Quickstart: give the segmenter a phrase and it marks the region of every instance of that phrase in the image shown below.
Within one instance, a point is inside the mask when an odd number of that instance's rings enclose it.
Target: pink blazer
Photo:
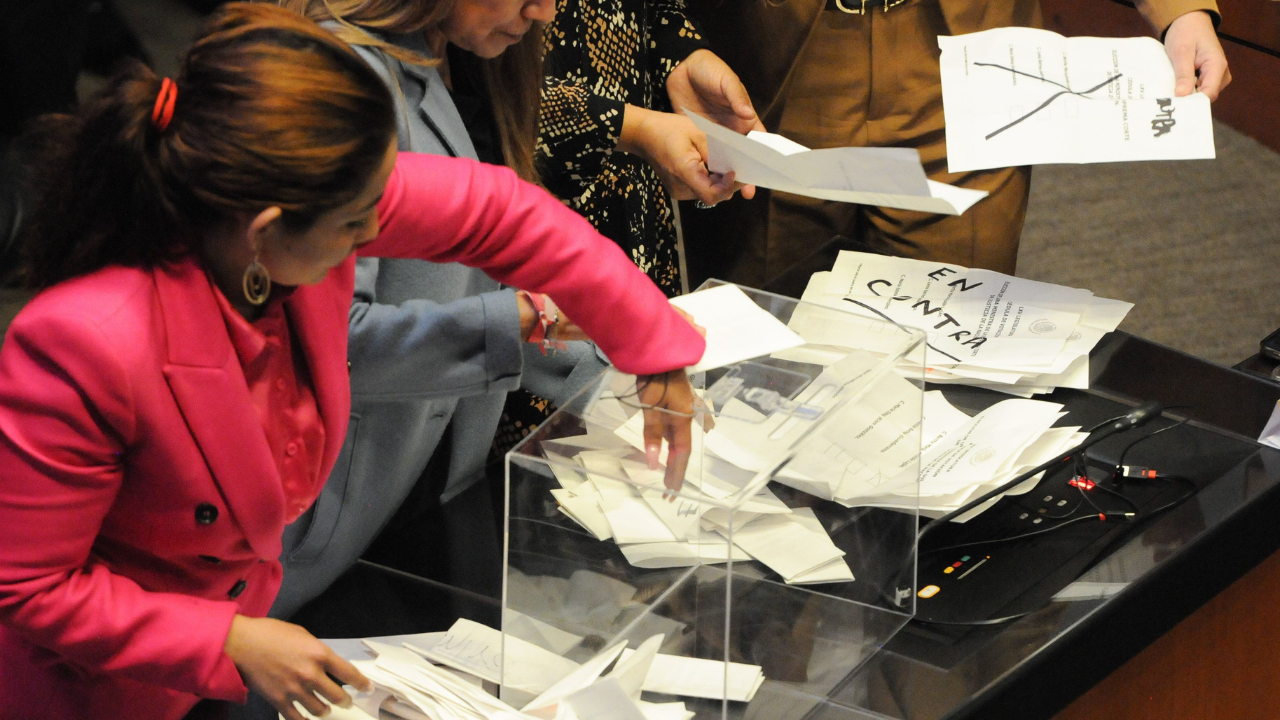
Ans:
[[[223,647],[233,614],[264,616],[279,587],[281,538],[285,513],[280,482],[204,269],[189,260],[151,269],[112,267],[60,284],[38,295],[13,322],[0,355],[0,719],[181,718],[201,696],[243,702],[247,690]],[[699,360],[705,344],[620,250],[547,193],[518,181],[509,170],[441,156],[402,154],[379,207],[382,231],[361,253],[463,263],[481,268],[502,282],[551,294],[625,372],[651,373],[687,366]],[[322,473],[329,474],[345,436],[350,404],[346,361],[347,319],[354,283],[354,259],[348,259],[317,285],[299,288],[290,303],[291,319],[309,366],[327,438]]]

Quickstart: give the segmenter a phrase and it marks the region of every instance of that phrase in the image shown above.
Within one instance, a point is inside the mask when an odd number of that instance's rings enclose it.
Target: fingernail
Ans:
[[[648,444],[645,449],[648,466],[650,470],[655,470],[659,468],[660,454],[660,445],[656,444]]]

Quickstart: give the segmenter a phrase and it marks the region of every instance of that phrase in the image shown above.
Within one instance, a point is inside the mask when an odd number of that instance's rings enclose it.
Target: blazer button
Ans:
[[[238,597],[244,591],[247,586],[247,582],[242,579],[237,581],[228,593],[229,598],[234,599]]]
[[[200,503],[195,510],[195,518],[197,522],[202,525],[209,525],[213,523],[217,520],[219,513],[217,508],[213,505],[209,503]]]

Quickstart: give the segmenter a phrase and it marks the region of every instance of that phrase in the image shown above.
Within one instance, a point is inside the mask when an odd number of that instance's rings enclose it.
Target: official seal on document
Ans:
[[[1030,326],[1031,332],[1035,334],[1042,334],[1051,333],[1055,331],[1057,327],[1056,324],[1049,320],[1045,319],[1041,319],[1033,322]]]
[[[975,465],[979,465],[992,459],[996,454],[996,450],[992,448],[988,447],[976,452],[971,459],[971,463]]]

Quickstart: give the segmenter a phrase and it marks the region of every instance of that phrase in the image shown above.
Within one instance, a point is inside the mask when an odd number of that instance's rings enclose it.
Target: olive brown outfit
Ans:
[[[685,212],[684,225],[691,283],[713,276],[758,286],[774,279],[836,235],[850,237],[872,251],[1013,273],[1029,189],[1030,167],[948,173],[937,38],[1001,27],[1043,25],[1038,0],[887,0],[868,0],[865,14],[846,13],[832,0],[689,0],[689,10],[716,52],[740,75],[766,127],[811,148],[851,146],[916,147],[930,179],[991,194],[959,217],[823,201],[784,193],[763,191],[752,202],[736,198],[713,209]],[[1161,34],[1180,15],[1200,9],[1217,14],[1213,0],[1140,0],[1137,7]],[[861,0],[846,0],[844,8],[861,9]]]

